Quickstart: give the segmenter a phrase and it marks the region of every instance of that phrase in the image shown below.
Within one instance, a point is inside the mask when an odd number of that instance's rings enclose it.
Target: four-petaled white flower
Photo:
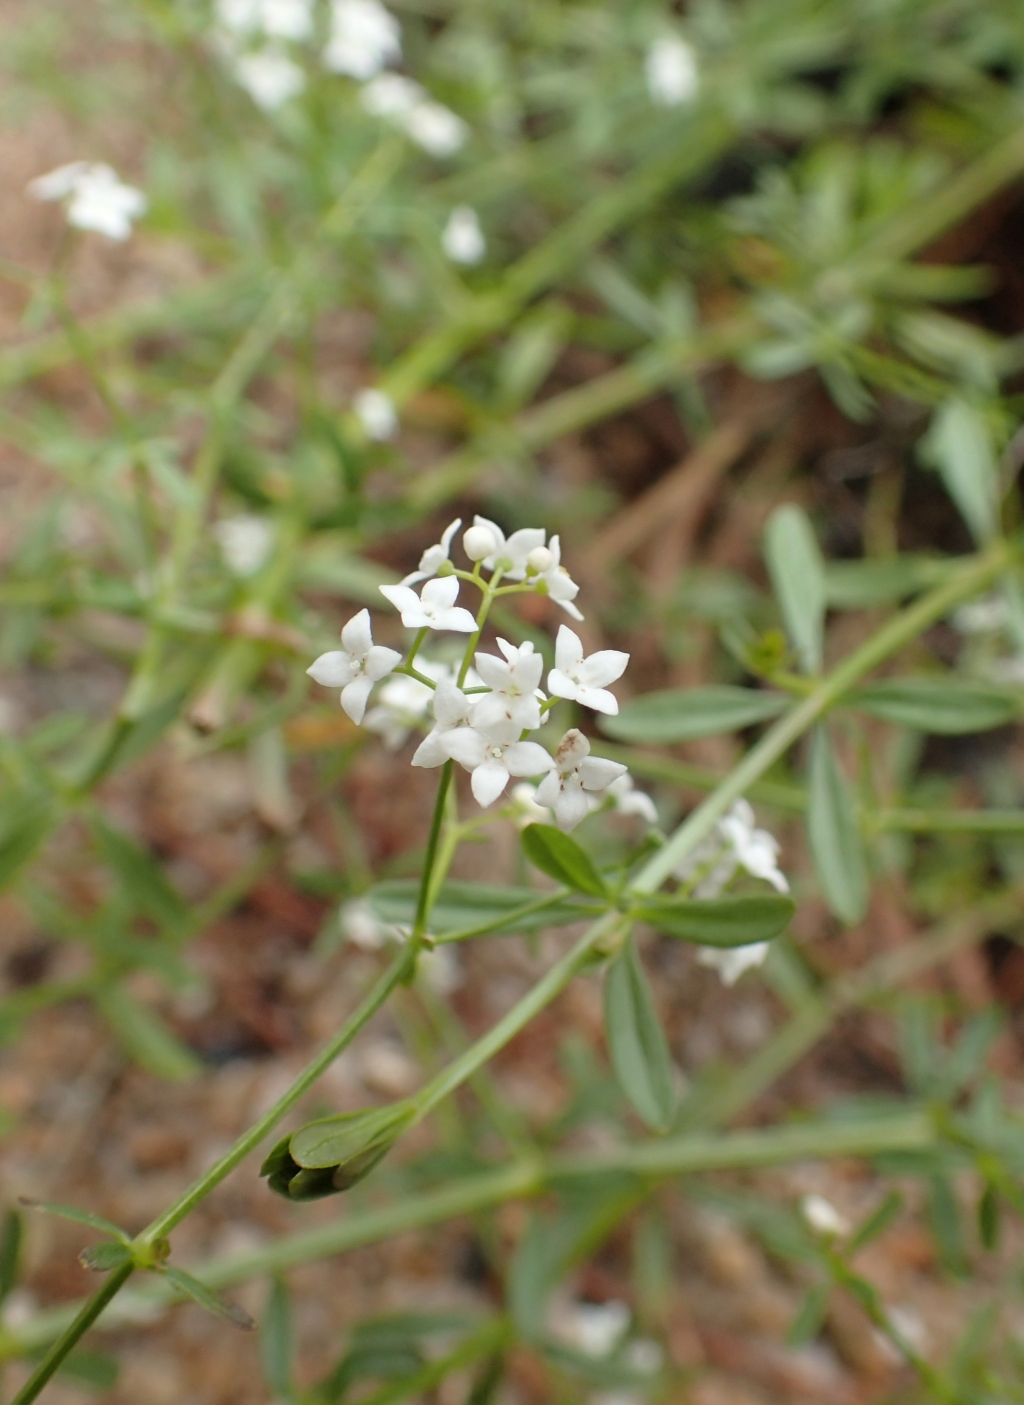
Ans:
[[[376,388],[369,387],[361,390],[354,395],[352,402],[352,408],[364,431],[371,440],[382,442],[393,437],[398,427],[398,415],[394,403],[386,393]]]
[[[341,632],[343,649],[324,653],[307,669],[307,673],[323,686],[341,688],[341,706],[356,724],[362,721],[369,695],[375,682],[387,677],[401,660],[401,654],[395,650],[373,644],[369,612],[365,608],[346,623]]]
[[[645,75],[651,101],[661,106],[675,106],[694,100],[699,86],[699,72],[695,50],[678,36],[666,35],[654,41],[647,50],[644,61]]]
[[[429,547],[422,553],[418,568],[404,577],[400,584],[404,586],[409,586],[436,575],[441,563],[449,559],[450,547],[453,536],[461,525],[461,519],[455,519],[445,530],[441,537],[440,542]]]
[[[738,947],[726,948],[701,947],[698,952],[698,961],[701,965],[716,969],[723,984],[731,987],[747,969],[760,966],[768,955],[769,949],[769,942],[759,942]]]
[[[615,812],[627,816],[641,816],[650,826],[657,825],[658,815],[653,801],[648,794],[636,788],[632,777],[627,772],[614,780],[606,789],[606,794],[613,799]]]
[[[442,765],[451,758],[452,753],[448,748],[449,736],[456,730],[468,726],[471,710],[470,701],[456,684],[448,678],[438,682],[433,695],[433,712],[436,724],[420,744],[413,756],[411,764],[418,767],[431,768]]]
[[[574,602],[579,590],[578,584],[574,582],[560,561],[560,537],[556,534],[550,538],[545,549],[531,553],[527,563],[530,579],[545,586],[547,594],[564,610],[577,621],[582,621],[584,617]]]
[[[330,37],[323,53],[323,61],[328,70],[363,81],[374,78],[387,64],[401,60],[401,28],[397,19],[377,0],[332,0]]]
[[[541,717],[537,691],[543,668],[543,660],[529,640],[518,648],[500,638],[496,641],[505,659],[482,653],[476,653],[476,668],[481,680],[491,691],[478,699],[473,714],[473,725],[483,731],[496,727],[501,728],[507,724],[517,731],[537,729],[540,725]]]
[[[405,627],[417,629],[424,627],[472,634],[476,629],[476,623],[471,613],[464,608],[455,606],[460,584],[456,577],[450,576],[427,581],[419,597],[410,587],[403,585],[378,587],[382,594],[400,611]]]
[[[601,793],[626,772],[625,765],[603,758],[590,756],[590,743],[578,729],[570,729],[561,740],[554,759],[553,768],[540,784],[535,795],[536,803],[553,809],[558,827],[567,832],[576,827],[589,813],[588,793]]]
[[[471,773],[471,790],[481,807],[488,807],[505,789],[510,777],[530,777],[549,772],[554,764],[548,752],[537,743],[513,739],[519,729],[511,735],[492,732],[488,735],[470,726],[453,728],[447,733],[444,743],[451,757]]]
[[[483,259],[486,251],[486,242],[476,211],[470,206],[457,206],[451,212],[441,237],[442,248],[447,257],[453,262],[466,265],[476,265]]]
[[[580,638],[566,626],[561,625],[556,638],[556,667],[548,674],[548,689],[555,696],[576,701],[594,710],[613,715],[618,713],[618,702],[606,686],[620,677],[628,663],[629,654],[615,650],[602,650],[585,658]]]
[[[147,207],[147,199],[141,191],[122,182],[113,168],[106,164],[77,161],[62,166],[29,182],[28,191],[34,198],[44,201],[66,200],[66,214],[69,224],[80,229],[99,233],[118,242],[126,240],[131,233],[133,222],[143,214]]]
[[[504,577],[511,581],[520,581],[525,579],[527,572],[527,559],[532,551],[544,545],[546,533],[543,528],[526,528],[520,529],[507,538],[500,527],[492,521],[477,515],[474,519],[474,526],[488,530],[494,538],[495,551],[482,560],[483,567],[493,572],[498,564],[502,563]]]
[[[780,847],[777,840],[768,831],[756,828],[753,810],[745,799],[738,800],[729,812],[719,823],[719,829],[730,844],[737,863],[753,876],[766,880],[781,893],[789,893],[789,885],[777,862]]]

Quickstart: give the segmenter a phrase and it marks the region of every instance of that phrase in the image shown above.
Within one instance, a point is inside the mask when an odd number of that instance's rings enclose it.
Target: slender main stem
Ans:
[[[111,1272],[102,1286],[82,1307],[65,1332],[57,1339],[14,1399],[11,1405],[26,1405],[35,1400],[48,1382],[60,1367],[80,1339],[124,1286],[134,1271],[134,1263],[130,1262]]]

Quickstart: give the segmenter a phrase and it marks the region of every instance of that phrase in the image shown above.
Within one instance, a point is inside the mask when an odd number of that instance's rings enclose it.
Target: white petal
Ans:
[[[512,680],[509,664],[488,654],[478,652],[475,656],[475,662],[478,674],[485,685],[493,690],[501,692],[507,689]]]
[[[578,691],[576,683],[567,674],[556,668],[549,671],[547,682],[548,691],[554,696],[571,700],[576,698]]]
[[[584,660],[578,672],[579,681],[587,686],[604,687],[618,679],[624,671],[629,661],[630,654],[615,650],[602,650],[591,655]]]
[[[341,694],[341,705],[350,718],[357,724],[361,723],[365,712],[366,704],[375,681],[364,674],[355,679],[344,688]]]
[[[579,772],[583,788],[592,791],[600,791],[605,789],[620,777],[626,774],[627,769],[625,765],[600,757],[588,756],[579,764]]]
[[[508,538],[500,556],[512,561],[512,569],[505,574],[512,580],[522,580],[526,573],[526,561],[530,552],[536,548],[545,544],[546,531],[542,528],[532,529],[524,528],[516,531]]]
[[[411,764],[418,767],[433,768],[444,764],[449,759],[449,754],[444,745],[440,729],[436,728],[423,739],[412,757]]]
[[[739,947],[726,949],[716,948],[701,948],[697,956],[700,964],[717,969],[724,984],[732,986],[747,968],[761,965],[767,956],[770,943],[762,942]]]
[[[421,593],[421,597],[423,604],[439,610],[447,609],[454,605],[459,593],[460,583],[457,577],[449,576],[428,581],[424,586]]]
[[[483,764],[488,748],[487,741],[475,729],[468,727],[458,727],[445,731],[439,738],[448,755],[469,771]]]
[[[479,515],[474,515],[474,525],[486,528],[493,534],[496,545],[496,556],[502,555],[505,544],[505,537],[503,531],[496,523]],[[493,569],[494,558],[488,558],[484,564],[489,569]]]
[[[417,609],[421,608],[420,600],[415,591],[404,585],[383,585],[379,587],[381,593],[399,612],[404,613],[412,609]]]
[[[568,674],[574,674],[582,663],[584,658],[584,653],[582,643],[577,635],[566,626],[560,625],[556,639],[556,669],[559,673]]]
[[[507,749],[505,755],[505,762],[510,774],[516,776],[531,776],[553,770],[554,761],[548,752],[536,742],[520,741],[511,744]]]
[[[503,792],[509,779],[509,771],[500,763],[494,760],[489,760],[478,766],[472,771],[471,790],[481,807],[486,808]]]
[[[571,831],[585,818],[589,811],[588,800],[582,788],[571,784],[563,787],[553,807],[557,824],[565,832]]]
[[[440,544],[444,548],[446,557],[450,551],[450,547],[453,536],[461,526],[461,519],[455,519],[445,530],[442,535]]]
[[[583,686],[579,686],[576,692],[576,700],[581,704],[593,710],[610,715],[616,715],[619,709],[617,700],[612,693],[605,689]]]
[[[467,720],[469,713],[469,702],[463,692],[450,680],[444,679],[439,682],[433,696],[433,711],[437,722],[447,729]]]
[[[372,639],[370,615],[368,610],[364,608],[345,624],[341,632],[341,640],[346,650],[357,657],[362,658],[367,654],[372,645]]]
[[[537,804],[551,808],[557,803],[561,790],[560,780],[557,772],[553,770],[546,774],[538,786],[534,797]]]
[[[316,682],[327,687],[343,687],[349,684],[355,675],[356,665],[347,652],[335,650],[326,653],[317,658],[306,671]]]
[[[556,767],[561,774],[566,774],[575,769],[590,752],[590,744],[587,738],[576,728],[572,728],[565,733],[560,741],[556,751],[555,760]]]
[[[378,681],[388,676],[401,661],[402,653],[387,647],[374,645],[366,653],[365,666],[367,676],[374,681]]]
[[[553,596],[557,604],[571,616],[576,621],[583,621],[585,617],[579,609],[573,604],[571,600],[563,599],[559,599]]]
[[[468,610],[462,607],[439,610],[433,622],[433,627],[439,630],[446,630],[465,633],[475,633],[477,626],[474,617]]]

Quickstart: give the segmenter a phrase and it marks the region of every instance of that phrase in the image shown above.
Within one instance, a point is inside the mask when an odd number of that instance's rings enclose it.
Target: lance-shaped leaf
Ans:
[[[238,1305],[227,1302],[206,1285],[191,1275],[168,1264],[160,1271],[181,1293],[191,1299],[208,1312],[223,1319],[243,1330],[253,1330],[255,1323],[249,1314]]]
[[[807,827],[809,843],[823,896],[834,914],[849,925],[858,922],[866,912],[868,897],[868,877],[852,793],[835,755],[827,729],[822,723],[812,732],[809,758]]]
[[[390,1106],[337,1115],[313,1121],[277,1144],[263,1164],[260,1174],[268,1178],[271,1189],[292,1199],[314,1199],[346,1190],[363,1178],[383,1157],[394,1142],[414,1121],[415,1111],[405,1103],[397,1103]]]
[[[579,892],[598,897],[606,897],[606,887],[589,856],[576,841],[555,826],[543,824],[531,824],[522,831],[522,845],[528,859],[539,869],[563,885]]]
[[[267,1306],[259,1326],[260,1337],[259,1341],[260,1359],[267,1382],[275,1397],[283,1401],[290,1398],[293,1348],[292,1314],[287,1284],[279,1277],[274,1277]]]
[[[41,1202],[22,1197],[19,1202],[26,1207],[33,1209],[88,1226],[110,1236],[124,1245],[130,1245],[131,1237],[120,1227],[103,1217],[74,1207],[52,1202]]]
[[[770,940],[783,931],[793,916],[795,904],[789,897],[773,894],[702,899],[659,895],[646,899],[632,911],[633,915],[655,927],[664,934],[697,944],[725,948],[743,946]]]
[[[811,524],[805,512],[794,504],[787,504],[775,510],[767,522],[764,547],[766,564],[787,632],[805,672],[818,673],[822,666],[824,622],[826,602],[824,565]]]
[[[668,1046],[634,940],[631,935],[609,968],[604,982],[604,1007],[606,1036],[613,1067],[622,1090],[641,1119],[655,1131],[665,1131],[671,1126],[677,1103],[674,1077]]]
[[[2,1230],[0,1230],[0,1304],[4,1301],[17,1284],[19,1272],[23,1231],[22,1217],[15,1209],[8,1209],[4,1214]]]
[[[731,732],[777,716],[786,708],[790,699],[784,694],[726,685],[687,689],[670,689],[652,692],[621,705],[618,716],[601,718],[601,729],[610,737],[632,743],[667,744]]]
[[[95,819],[92,828],[102,857],[114,873],[132,906],[156,922],[169,936],[181,936],[187,928],[189,921],[188,907],[154,860],[131,839],[100,819]]]
[[[97,1272],[104,1272],[121,1267],[132,1259],[132,1252],[129,1246],[120,1242],[105,1241],[88,1247],[79,1254],[79,1262],[87,1269]]]
[[[846,696],[848,704],[881,719],[926,733],[955,735],[979,732],[1003,725],[1014,719],[1020,712],[1019,702],[1010,691],[980,681],[954,677],[912,677],[887,679],[858,688]]]
[[[937,410],[927,433],[918,446],[919,456],[924,462],[937,470],[947,490],[977,541],[984,542],[995,532],[998,522],[999,477],[997,460],[988,423],[980,410],[965,400],[953,397]]]
[[[527,932],[574,922],[594,912],[593,907],[574,896],[553,899],[536,889],[523,886],[511,887],[472,882],[450,882],[442,885],[431,908],[430,931],[440,937],[484,927],[495,934],[503,932]],[[415,915],[419,881],[389,880],[376,885],[365,895],[374,914],[382,923],[400,926],[411,925]]]

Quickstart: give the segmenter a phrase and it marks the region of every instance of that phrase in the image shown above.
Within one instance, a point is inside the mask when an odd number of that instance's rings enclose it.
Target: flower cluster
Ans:
[[[530,640],[517,646],[498,637],[496,655],[476,648],[490,605],[498,595],[528,592],[547,594],[575,619],[583,619],[574,602],[579,588],[561,564],[559,539],[540,529],[521,529],[507,537],[498,525],[478,515],[461,540],[473,570],[457,570],[450,557],[460,520],[451,523],[439,541],[422,554],[418,567],[398,585],[381,587],[382,594],[400,612],[403,625],[419,632],[409,657],[373,643],[369,611],[363,610],[342,629],[342,648],[321,655],[308,670],[317,683],[341,689],[341,705],[351,718],[380,732],[391,747],[401,746],[410,731],[431,724],[412,757],[413,766],[433,768],[454,760],[470,774],[472,794],[483,808],[494,803],[514,778],[541,778],[528,803],[546,818],[549,810],[563,830],[573,830],[595,805],[609,800],[624,814],[640,814],[652,824],[656,818],[650,798],[635,790],[623,764],[590,755],[590,742],[576,727],[565,733],[553,754],[528,735],[541,729],[548,711],[560,698],[612,715],[619,705],[609,686],[622,676],[629,655],[613,649],[586,655],[581,639],[565,624],[557,630],[554,667],[547,672],[547,693],[540,689],[545,662]],[[459,668],[418,658],[419,645],[430,631],[472,635]],[[483,598],[477,616],[457,602],[464,581],[478,588]],[[377,682],[384,682],[376,706],[367,711],[369,696]]]
[[[745,799],[740,799],[718,823],[714,831],[677,866],[674,877],[690,888],[696,898],[713,898],[719,896],[740,870],[769,883],[780,893],[789,893],[789,882],[778,866],[779,843],[768,831],[756,827],[753,809]],[[700,964],[716,968],[725,984],[732,985],[747,968],[760,965],[768,954],[769,942],[760,942],[733,948],[701,948],[699,955]]]
[[[82,230],[97,232],[114,241],[122,242],[129,237],[133,224],[147,209],[147,199],[141,191],[124,183],[109,165],[75,160],[31,181],[28,186],[28,193],[40,201],[64,201],[68,223]]]

